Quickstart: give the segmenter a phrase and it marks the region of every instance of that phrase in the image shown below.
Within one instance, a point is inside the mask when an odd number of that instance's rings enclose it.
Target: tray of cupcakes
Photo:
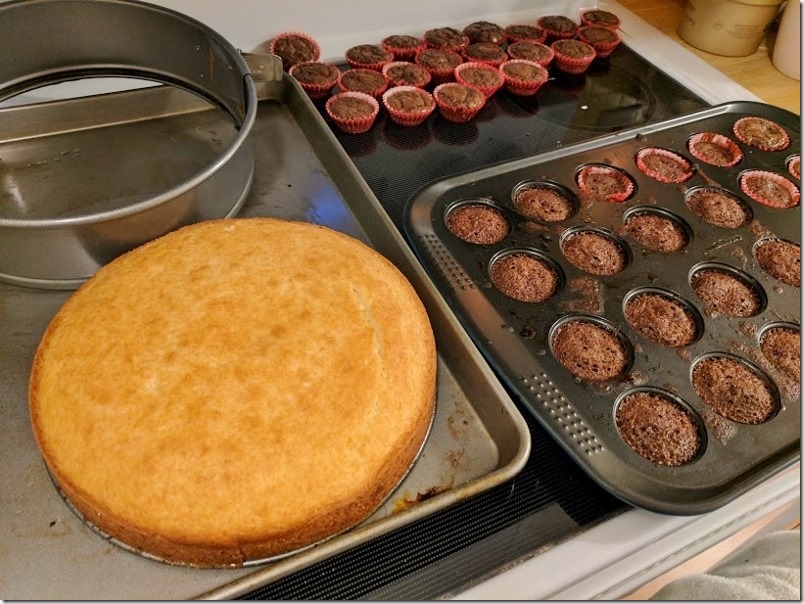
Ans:
[[[551,75],[549,69],[576,75],[582,75],[596,59],[605,60],[622,41],[617,31],[621,22],[614,13],[597,9],[581,11],[577,21],[563,15],[544,15],[528,23],[515,23],[504,26],[486,21],[477,21],[461,29],[446,26],[429,29],[420,37],[401,33],[388,36],[377,42],[353,46],[345,51],[345,70],[333,63],[322,62],[319,45],[311,36],[298,32],[283,32],[272,39],[269,50],[282,58],[284,69],[296,79],[313,101],[325,101],[325,113],[336,127],[347,133],[362,133],[370,129],[380,111],[387,111],[390,119],[403,126],[417,127],[437,111],[448,121],[460,123],[472,120],[493,95],[502,90],[517,96],[534,96]]]
[[[800,454],[800,117],[762,103],[734,102],[555,151],[439,181],[420,191],[406,206],[405,229],[417,255],[482,352],[520,401],[595,480],[626,502],[661,513],[698,514],[720,507],[767,477],[796,462]]]

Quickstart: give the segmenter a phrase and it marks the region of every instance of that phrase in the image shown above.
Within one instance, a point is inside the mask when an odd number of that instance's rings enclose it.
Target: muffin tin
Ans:
[[[698,514],[720,507],[757,483],[795,462],[800,456],[800,381],[774,366],[760,351],[759,340],[774,325],[800,333],[800,290],[771,276],[754,258],[756,246],[774,237],[800,246],[800,201],[785,209],[758,203],[740,189],[741,176],[754,169],[783,176],[797,189],[801,184],[788,168],[800,152],[799,117],[763,103],[737,102],[720,105],[655,124],[602,137],[585,143],[439,181],[421,190],[406,204],[405,229],[416,253],[467,331],[512,392],[594,479],[625,502],[661,513]],[[679,466],[662,465],[638,454],[617,429],[616,412],[623,399],[639,391],[661,396],[684,410],[700,433],[699,451]],[[759,377],[773,396],[773,413],[761,424],[738,423],[719,414],[698,395],[691,381],[696,364],[712,358],[732,358]],[[558,359],[553,345],[556,332],[578,320],[609,331],[620,342],[624,368],[616,378],[599,381],[576,377]],[[686,310],[697,331],[688,346],[674,347],[648,338],[626,320],[625,307],[636,296],[647,293],[664,296]],[[533,295],[539,302],[525,302],[494,287],[491,266],[512,254],[532,255],[549,269],[547,284]],[[754,290],[746,316],[730,316],[708,307],[692,288],[693,278],[702,269],[737,277]],[[620,245],[622,270],[587,272],[568,260],[562,249],[569,238],[588,231]],[[748,221],[738,226],[719,226],[701,218],[688,204],[689,193],[704,187],[724,187],[747,211]],[[738,118],[763,117],[781,126],[790,135],[790,145],[780,151],[764,151],[741,142],[731,129]],[[563,220],[527,218],[514,203],[518,192],[537,185],[569,197],[571,211]],[[591,195],[578,186],[578,174],[588,166],[618,168],[634,186],[626,195]],[[737,147],[739,160],[723,167],[699,160],[687,146],[708,132],[705,141],[728,139]],[[646,221],[645,229],[673,221],[672,238],[686,238],[685,246],[668,239],[668,251],[659,251],[661,237],[643,233],[639,240],[656,242],[655,250],[640,243],[625,223],[643,213],[663,220]],[[690,175],[662,179],[640,168],[648,148],[689,163]],[[508,227],[482,243],[483,212],[506,217]],[[462,224],[464,238],[453,235],[452,212],[461,208],[478,222]],[[531,293],[513,274],[504,282]],[[609,375],[595,366],[585,375]],[[601,260],[592,249],[590,263]]]

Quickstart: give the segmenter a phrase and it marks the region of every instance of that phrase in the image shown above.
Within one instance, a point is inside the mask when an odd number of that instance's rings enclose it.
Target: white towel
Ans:
[[[801,553],[800,529],[769,534],[755,540],[733,554],[706,573],[692,575],[675,580],[658,591],[651,600],[801,600],[801,579],[800,575]]]

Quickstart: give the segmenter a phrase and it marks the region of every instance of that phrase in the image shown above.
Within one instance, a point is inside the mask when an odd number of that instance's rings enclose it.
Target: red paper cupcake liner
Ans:
[[[441,114],[447,121],[458,123],[466,122],[472,119],[482,108],[485,104],[485,95],[484,102],[473,108],[465,107],[454,107],[446,105],[439,100],[439,92],[449,87],[456,86],[465,86],[456,82],[448,82],[437,86],[433,92],[433,96]]]
[[[421,53],[416,55],[415,63],[426,69],[431,74],[432,80],[436,85],[449,82],[454,81],[454,68],[444,69],[432,69],[419,62],[419,57]],[[452,51],[443,51],[448,52],[454,55],[458,58],[458,66],[464,61],[461,55]]]
[[[537,26],[543,29],[545,33],[545,38],[542,42],[546,41],[553,42],[558,40],[574,38],[577,35],[578,29],[577,25],[574,29],[567,32],[559,31],[546,26],[543,21],[543,17],[537,18]]]
[[[609,29],[613,31],[619,28],[621,24],[621,22],[618,17],[616,24],[612,24],[610,25],[590,20],[587,15],[591,13],[596,12],[597,9],[593,9],[591,10],[583,11],[580,16],[581,26],[594,26],[603,27]]]
[[[461,84],[474,87],[482,91],[487,99],[497,92],[505,84],[505,77],[496,67],[480,62],[469,62],[462,64],[455,68],[454,72],[456,81]],[[493,72],[497,75],[497,84],[492,86],[483,86],[468,82],[461,75],[465,70],[471,68],[481,69],[486,71]]]
[[[737,120],[733,125],[732,131],[738,139],[745,144],[764,151],[779,151],[787,148],[791,142],[788,134],[781,126],[770,120],[753,116],[747,116]],[[782,140],[776,144],[762,144],[745,136],[741,131],[741,127],[744,123],[757,120],[766,123],[770,126],[782,136]]]
[[[367,69],[379,72],[381,72],[383,66],[388,63],[394,61],[394,55],[385,49],[386,51],[386,60],[370,63],[361,63],[352,59],[347,56],[345,56],[347,62],[351,68],[358,69]]]
[[[396,47],[388,43],[386,38],[381,41],[381,45],[385,50],[393,55],[395,61],[412,61],[420,51],[427,48],[427,44],[423,39],[419,39],[420,44],[415,47],[409,48],[404,48]]]
[[[457,51],[453,47],[448,47],[435,45],[429,42],[426,38],[427,31],[424,37],[426,47],[439,50],[446,50],[460,54],[470,43],[469,37],[465,34],[461,33],[462,41]]]
[[[327,113],[339,129],[345,132],[354,134],[365,132],[371,128],[379,112],[379,104],[375,98],[364,93],[347,91],[339,93],[329,98],[324,106]],[[338,99],[344,97],[350,97],[362,99],[372,105],[373,109],[372,113],[368,116],[363,118],[342,118],[337,116],[332,113],[331,108],[332,103]]]
[[[727,137],[717,133],[709,132],[702,132],[692,135],[687,142],[687,147],[690,153],[698,160],[708,164],[723,167],[732,167],[741,161],[744,156],[736,143]],[[695,147],[701,143],[708,143],[717,146],[729,155],[730,159],[725,162],[714,162],[709,159]]]
[[[545,67],[536,62],[519,59],[512,59],[502,64],[500,68],[505,80],[505,88],[512,94],[519,96],[530,96],[536,93],[547,81],[549,75]],[[540,72],[541,76],[538,80],[525,80],[513,77],[505,71],[504,66],[517,63],[525,64],[537,67]]]
[[[547,36],[547,31],[541,26],[534,26],[530,24],[523,24],[519,23],[506,26],[505,30],[509,43],[514,43],[524,41],[539,43],[544,43]],[[517,25],[527,25],[541,29],[541,35],[538,37],[530,37],[512,34],[509,28]]]
[[[585,72],[596,56],[596,52],[593,47],[584,42],[580,42],[587,45],[591,51],[591,55],[586,57],[572,57],[562,54],[556,47],[556,43],[561,40],[551,43],[551,48],[555,54],[554,63],[557,68],[562,71],[569,74],[581,74]]]
[[[269,45],[269,52],[276,55],[275,48],[276,43],[281,39],[292,37],[299,37],[304,39],[311,43],[314,48],[314,55],[313,61],[319,61],[321,54],[320,46],[315,39],[308,35],[300,32],[289,31],[278,34],[272,39]],[[296,63],[285,64],[283,59],[283,66],[286,71]]]
[[[786,166],[790,174],[796,178],[800,180],[800,164],[801,162],[799,154],[791,158],[786,162]]]
[[[320,100],[326,97],[338,83],[340,72],[334,65],[335,69],[331,79],[324,83],[316,84],[303,82],[297,79],[299,84],[311,100]],[[306,63],[297,63],[291,67],[288,74],[295,77],[294,71],[301,65]]]
[[[586,178],[596,174],[603,174],[615,177],[621,185],[622,190],[608,195],[603,199],[607,202],[614,203],[620,203],[625,201],[633,194],[635,187],[633,180],[624,172],[611,166],[601,165],[590,165],[581,169],[577,174],[576,181],[581,191],[586,194],[598,196],[586,183]]]
[[[493,67],[498,67],[507,59],[507,55],[503,52],[503,56],[498,59],[484,59],[468,56],[464,51],[462,55],[464,62],[473,63],[481,63]]]
[[[611,54],[621,42],[621,38],[614,30],[597,26],[585,26],[578,29],[578,39],[588,44],[594,48],[597,58],[605,58],[611,55]],[[587,36],[590,29],[605,29],[613,34],[617,39],[607,42],[603,42],[590,40]]]
[[[377,99],[379,99],[388,88],[389,84],[388,80],[383,74],[384,83],[380,86],[370,91],[359,91],[348,88],[343,82],[343,75],[349,71],[363,71],[377,73],[375,70],[371,70],[364,68],[356,68],[354,69],[341,72],[338,78],[338,85],[344,92],[363,92]]]
[[[763,170],[750,170],[740,174],[739,181],[741,190],[752,199],[766,206],[784,209],[799,206],[800,198],[800,192],[798,187],[786,178],[776,173]],[[780,189],[787,191],[789,198],[784,203],[770,196]]]
[[[423,70],[425,76],[421,83],[417,84],[413,84],[401,80],[397,81],[392,80],[388,73],[391,68],[395,66],[412,64],[408,61],[394,61],[383,66],[382,73],[389,81],[389,87],[404,86],[412,86],[424,89],[429,84],[432,79],[432,76],[428,70],[420,65],[416,65]]]
[[[436,102],[432,95],[428,92],[413,86],[396,86],[386,91],[382,97],[382,101],[391,119],[396,123],[403,126],[417,126],[421,124],[432,114],[436,107]],[[425,94],[432,102],[427,109],[415,112],[406,112],[397,110],[389,106],[388,99],[394,95],[404,91],[416,91],[421,94]]]
[[[635,162],[640,171],[652,178],[658,181],[666,183],[679,183],[684,182],[693,176],[693,166],[687,159],[680,155],[669,150],[655,147],[648,147],[639,150],[636,155]],[[682,174],[677,177],[667,176],[658,172],[645,163],[645,159],[649,156],[660,156],[668,159],[672,161],[683,168]]]
[[[548,46],[542,43],[536,43],[544,49],[549,53],[542,60],[534,61],[546,68],[553,62],[555,55],[554,51]],[[508,50],[508,54],[511,59],[522,59],[513,54],[512,53],[512,49],[510,44]],[[523,59],[521,60],[531,60],[529,59]]]

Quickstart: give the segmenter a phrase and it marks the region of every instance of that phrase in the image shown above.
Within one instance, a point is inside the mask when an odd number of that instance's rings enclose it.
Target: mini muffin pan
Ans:
[[[606,136],[574,146],[439,181],[421,190],[406,204],[405,229],[416,253],[458,318],[513,394],[600,485],[631,504],[665,514],[699,514],[718,508],[761,481],[795,462],[800,456],[800,380],[776,366],[760,349],[761,338],[775,325],[800,335],[800,288],[775,278],[757,262],[754,252],[764,243],[775,238],[800,247],[800,201],[785,209],[758,202],[740,188],[743,175],[752,171],[768,172],[789,182],[785,189],[797,194],[801,183],[789,166],[800,160],[800,119],[792,113],[762,103],[736,102],[712,107],[667,121]],[[705,402],[693,386],[694,369],[711,358],[730,358],[767,386],[758,404],[768,406],[767,393],[772,397],[773,412],[757,424],[730,420]],[[667,431],[667,441],[654,448],[619,432],[616,413],[621,402],[638,391],[660,397],[688,415],[701,440]],[[676,303],[695,328],[686,346],[674,346],[644,325],[639,330],[626,319],[626,304],[643,294],[656,294]],[[740,141],[733,130],[736,120],[759,116],[780,125],[791,138],[785,149],[767,152]],[[505,283],[527,294],[504,293],[491,278],[493,264],[513,254],[528,254],[550,269],[541,273],[546,282],[529,287],[526,275],[505,275]],[[723,188],[745,213],[746,221],[712,221],[718,207],[690,207],[690,194],[705,188]],[[541,221],[516,200],[521,191],[540,187],[550,192],[543,203],[555,205],[555,193],[568,199],[562,220],[546,212]],[[619,170],[631,191],[589,193],[579,186],[579,175],[606,174],[599,167]],[[692,287],[701,271],[713,271],[730,278],[707,280],[724,299],[721,309],[749,309],[734,317],[707,305]],[[620,247],[618,255],[592,244],[576,253],[588,255],[582,263],[564,254],[566,242],[582,233],[595,233]],[[592,330],[575,330],[581,337],[554,347],[556,334],[579,321],[609,331],[614,338],[602,338]],[[701,140],[727,148],[729,157],[718,165],[701,160]],[[674,232],[665,234],[625,228],[628,221],[641,214],[654,217],[639,229],[665,224]],[[483,241],[485,215],[496,218],[491,244],[474,243],[453,233],[473,233],[471,240]],[[683,440],[697,444],[698,452],[673,457],[672,447]],[[656,459],[682,459],[680,465],[662,465],[636,451],[663,451]],[[689,172],[680,177],[672,164],[666,178],[658,178],[667,159]],[[621,264],[619,271],[600,269],[606,257]],[[731,397],[751,406],[752,392],[738,392]],[[663,419],[645,429],[662,435]],[[473,219],[456,222],[455,209]],[[614,379],[600,379],[613,373],[609,361],[618,363]],[[622,347],[612,354],[614,340]]]

